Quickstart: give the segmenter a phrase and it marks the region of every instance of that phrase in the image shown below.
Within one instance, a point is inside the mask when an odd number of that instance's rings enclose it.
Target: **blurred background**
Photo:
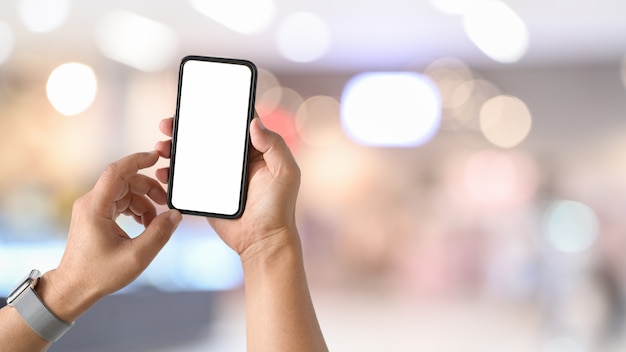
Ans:
[[[626,2],[619,0],[364,0],[360,1],[258,0],[120,1],[0,0],[0,297],[33,267],[44,271],[56,267],[62,253],[73,201],[92,187],[105,165],[127,154],[150,149],[162,138],[157,123],[174,112],[179,59],[189,54],[240,58],[254,61],[260,69],[256,108],[266,125],[285,137],[303,171],[298,214],[312,296],[330,349],[338,351],[532,351],[551,352],[624,351],[626,341]],[[244,308],[241,268],[237,256],[221,242],[204,220],[187,216],[172,240],[137,283],[97,304],[51,351],[245,351]],[[122,217],[118,223],[134,236],[142,228]]]

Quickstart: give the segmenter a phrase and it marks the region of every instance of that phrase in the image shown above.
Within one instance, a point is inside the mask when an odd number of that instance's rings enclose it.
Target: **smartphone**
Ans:
[[[249,143],[249,124],[253,117],[257,77],[257,67],[250,61],[237,59],[196,56],[185,56],[180,63],[176,111],[174,119],[167,200],[169,208],[177,209],[182,213],[209,217],[238,218],[244,213],[247,190],[247,174]]]

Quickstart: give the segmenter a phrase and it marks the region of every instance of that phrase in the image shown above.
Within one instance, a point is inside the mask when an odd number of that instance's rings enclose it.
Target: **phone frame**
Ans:
[[[194,55],[190,55],[182,58],[179,67],[176,110],[173,120],[172,140],[171,149],[169,174],[167,196],[167,204],[170,209],[176,209],[182,213],[191,215],[229,219],[235,219],[242,216],[246,206],[248,183],[248,172],[250,141],[249,131],[251,122],[255,114],[255,103],[258,72],[256,65],[252,62],[247,60],[241,59]],[[244,146],[243,164],[241,178],[238,210],[232,214],[228,214],[209,212],[198,210],[177,208],[172,202],[172,196],[175,191],[173,187],[175,174],[179,117],[183,79],[184,65],[190,61],[204,61],[228,64],[243,65],[250,69],[251,75],[247,116]]]

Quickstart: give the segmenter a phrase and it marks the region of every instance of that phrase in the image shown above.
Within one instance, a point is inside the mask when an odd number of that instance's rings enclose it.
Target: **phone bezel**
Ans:
[[[246,206],[248,183],[248,172],[250,141],[249,130],[251,122],[254,116],[254,110],[258,71],[256,65],[249,60],[206,56],[190,55],[182,58],[179,67],[176,109],[173,121],[172,139],[167,197],[167,204],[170,209],[176,209],[184,214],[208,217],[231,219],[235,219],[242,216]],[[172,195],[175,191],[173,188],[173,182],[175,175],[176,149],[178,134],[179,113],[183,80],[184,66],[188,61],[204,61],[228,64],[242,65],[248,67],[251,72],[250,92],[249,97],[244,147],[243,164],[241,178],[241,182],[238,206],[238,210],[232,214],[209,212],[198,210],[177,208],[172,202]]]

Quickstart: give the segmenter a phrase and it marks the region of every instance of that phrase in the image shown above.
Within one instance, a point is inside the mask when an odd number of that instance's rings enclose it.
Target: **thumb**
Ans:
[[[133,240],[136,244],[135,248],[137,257],[146,268],[154,258],[170,239],[173,233],[180,223],[182,219],[182,216],[180,212],[176,210],[169,210],[158,215],[143,232]]]
[[[290,173],[294,171],[299,171],[297,164],[292,154],[284,140],[280,135],[268,129],[262,123],[259,117],[253,119],[250,132],[250,136],[253,147],[262,153],[264,159],[267,166],[275,177],[284,172]]]

